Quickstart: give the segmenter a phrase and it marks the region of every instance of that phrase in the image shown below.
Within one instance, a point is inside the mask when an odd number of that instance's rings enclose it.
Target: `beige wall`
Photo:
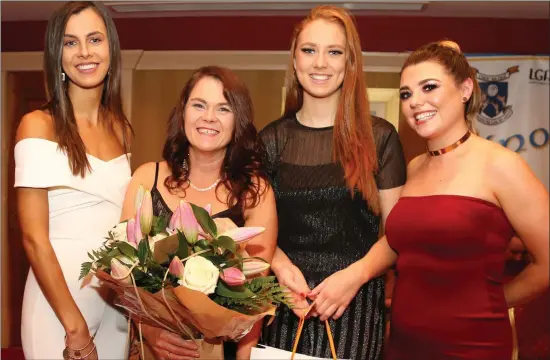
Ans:
[[[193,72],[192,70],[135,70],[133,77],[132,124],[136,135],[132,149],[132,165],[133,169],[146,162],[160,160],[165,137],[167,122],[170,112],[179,99],[183,87]],[[236,70],[235,72],[247,86],[251,94],[255,117],[254,123],[258,129],[263,128],[266,124],[280,116],[281,102],[281,92],[284,76],[284,71],[255,70],[254,71]]]
[[[287,52],[144,52],[140,50],[125,50],[123,54],[123,98],[125,110],[134,126],[136,136],[133,146],[133,169],[146,162],[160,160],[165,134],[168,114],[176,102],[185,83],[194,69],[204,64],[215,63],[232,68],[249,88],[255,111],[255,126],[260,129],[280,116],[281,110],[283,80],[288,56]],[[12,139],[15,114],[21,101],[31,107],[35,95],[28,89],[42,89],[42,79],[36,85],[14,86],[14,78],[26,77],[25,72],[42,70],[42,52],[25,53],[2,53],[2,163],[2,215],[1,219],[2,249],[2,347],[20,345],[19,324],[22,291],[28,267],[21,244],[20,234],[11,231],[18,227],[13,199],[13,168],[8,168],[9,159],[13,160],[13,146]],[[399,54],[367,54],[365,58],[367,86],[371,88],[397,88],[399,83],[398,71],[403,60]],[[400,132],[409,127],[399,125]],[[36,98],[44,99],[42,94]]]
[[[134,170],[145,162],[162,160],[161,153],[164,142],[168,117],[171,110],[179,99],[181,91],[194,70],[135,70],[133,74],[132,121],[136,137],[132,149],[132,166]],[[282,89],[284,82],[285,70],[234,70],[247,86],[250,92],[254,108],[254,122],[258,130],[279,117],[281,113]],[[373,73],[365,73],[367,84],[370,88],[397,88],[399,84],[399,73],[392,73],[371,72]]]
[[[399,111],[399,122],[398,131],[407,163],[414,158],[425,151],[425,141],[413,130],[410,127],[406,122],[401,111]],[[399,88],[400,81],[400,77],[399,73],[390,73],[374,72],[365,74],[368,88],[388,88],[395,89]]]
[[[365,78],[366,84],[368,88],[398,88],[400,81],[400,75],[397,73],[375,72],[365,72]]]

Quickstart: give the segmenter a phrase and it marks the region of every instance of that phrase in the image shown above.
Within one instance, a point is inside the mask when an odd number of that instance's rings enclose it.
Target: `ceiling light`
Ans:
[[[279,0],[276,2],[266,2],[255,0],[244,0],[216,1],[206,0],[202,1],[192,0],[187,1],[151,2],[143,1],[105,2],[105,4],[115,11],[120,13],[143,12],[208,11],[276,11],[309,10],[316,6],[326,4],[315,0],[304,0],[297,2],[286,0]],[[426,2],[379,2],[375,3],[363,1],[359,2],[349,1],[345,3],[334,3],[351,11],[421,11]]]

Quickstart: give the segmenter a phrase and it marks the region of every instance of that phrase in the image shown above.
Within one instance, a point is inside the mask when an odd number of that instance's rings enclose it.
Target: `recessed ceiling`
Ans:
[[[281,0],[189,0],[185,1],[103,1],[110,9],[114,18],[142,17],[220,16],[287,16],[304,15],[309,8],[324,3],[316,0],[303,0],[299,1]],[[548,1],[471,1],[467,2],[429,1],[422,1],[416,0],[396,2],[382,1],[364,1],[350,0],[333,3],[346,7],[356,15],[367,16],[408,16],[514,18],[548,19],[550,15],[550,8]],[[60,6],[60,1],[5,1],[1,2],[1,21],[18,21],[47,20],[53,11]]]

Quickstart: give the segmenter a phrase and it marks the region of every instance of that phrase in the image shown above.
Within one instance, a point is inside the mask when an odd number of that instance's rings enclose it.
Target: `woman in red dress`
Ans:
[[[354,264],[356,275],[341,283],[340,292],[314,289],[310,296],[316,299],[317,312],[328,314],[347,304],[348,299],[361,284],[381,274],[395,263],[397,274],[392,303],[392,321],[387,357],[392,360],[428,359],[433,360],[463,359],[490,360],[511,359],[513,342],[508,308],[523,304],[544,291],[549,285],[549,193],[519,155],[498,144],[475,135],[472,124],[480,105],[480,89],[473,70],[456,44],[451,41],[427,44],[411,54],[403,67],[400,90],[403,113],[408,123],[427,143],[427,152],[410,161],[406,182],[400,198],[387,219],[386,236],[376,243],[366,256]],[[504,267],[507,245],[515,234],[521,238],[533,260],[523,271],[510,282],[504,283]]]

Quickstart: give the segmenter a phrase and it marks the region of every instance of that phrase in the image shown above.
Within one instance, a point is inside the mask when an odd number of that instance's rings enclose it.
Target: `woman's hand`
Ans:
[[[277,247],[273,259],[271,266],[271,269],[276,276],[279,283],[287,288],[293,298],[293,312],[299,317],[306,315],[306,309],[310,306],[306,299],[307,294],[311,291],[300,269],[292,263],[292,262],[288,257],[281,249]]]
[[[296,316],[301,317],[306,315],[306,311],[309,306],[309,304],[306,297],[310,290],[304,277],[299,268],[292,264],[278,268],[276,276],[280,284],[287,287],[293,300],[293,307],[292,309]]]
[[[97,360],[98,358],[97,348],[95,348],[94,340],[91,336],[87,327],[84,322],[84,327],[81,328],[83,329],[73,333],[67,333],[65,341],[67,354],[72,358],[77,358],[84,357],[88,360]],[[79,353],[80,355],[76,354]]]
[[[250,331],[237,343],[236,360],[249,360],[251,355],[252,348],[256,346],[260,337],[263,325],[263,321],[257,321],[254,325]]]
[[[341,317],[351,301],[365,282],[361,275],[360,268],[357,263],[333,274],[326,279],[308,294],[309,299],[315,300],[314,312],[319,316],[321,321],[324,321],[331,317],[335,320]]]
[[[143,335],[151,347],[157,360],[189,360],[199,358],[198,347],[193,341],[183,339],[179,336],[173,333],[158,327],[142,324],[142,331]]]

